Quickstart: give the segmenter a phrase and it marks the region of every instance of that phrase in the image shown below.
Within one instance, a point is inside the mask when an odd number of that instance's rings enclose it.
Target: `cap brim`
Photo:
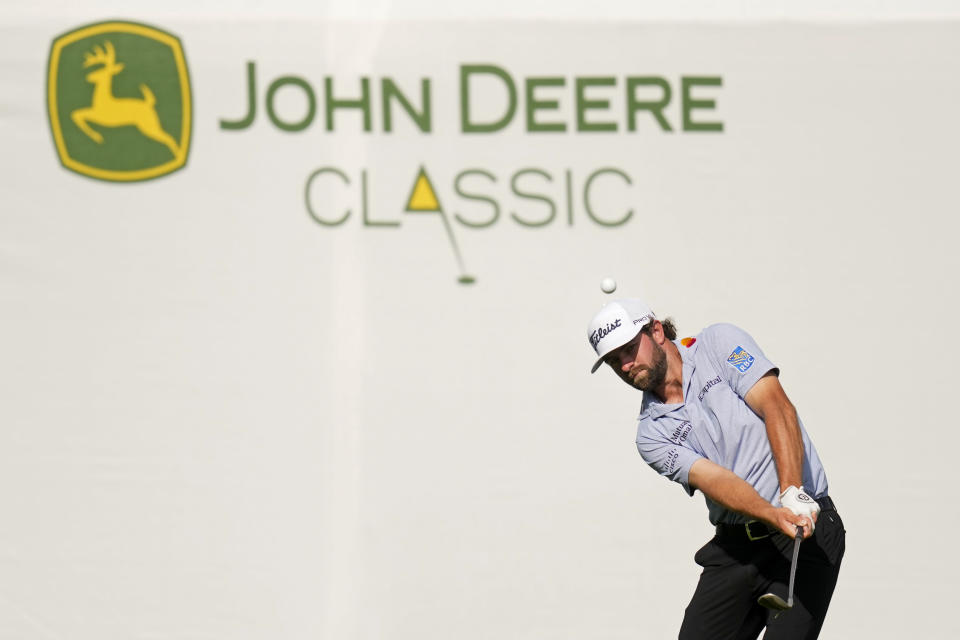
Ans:
[[[591,369],[591,374],[595,373],[601,366],[604,362],[604,358],[610,353],[634,339],[643,329],[647,323],[639,328],[635,334],[631,335],[620,343],[611,346],[602,353],[601,353]]]

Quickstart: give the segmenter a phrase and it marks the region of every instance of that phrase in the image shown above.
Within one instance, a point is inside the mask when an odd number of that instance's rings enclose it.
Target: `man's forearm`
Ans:
[[[796,410],[788,400],[785,404],[768,411],[764,418],[767,434],[776,466],[781,493],[791,486],[801,487],[803,480],[802,466],[803,462],[803,445]]]
[[[753,519],[762,520],[777,526],[776,517],[776,508],[756,492],[752,486],[731,471],[705,459],[700,459],[690,469],[689,481],[692,486],[698,489],[715,502],[730,510],[743,514]]]

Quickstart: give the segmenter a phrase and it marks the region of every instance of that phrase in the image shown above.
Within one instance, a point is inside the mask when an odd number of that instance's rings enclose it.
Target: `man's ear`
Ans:
[[[649,334],[656,344],[662,346],[666,338],[662,324],[659,320],[654,319],[651,322]]]

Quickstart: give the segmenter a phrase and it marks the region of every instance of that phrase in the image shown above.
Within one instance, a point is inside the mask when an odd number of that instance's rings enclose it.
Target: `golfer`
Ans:
[[[732,324],[713,324],[694,336],[678,340],[672,320],[659,321],[643,301],[626,298],[606,304],[591,320],[587,337],[597,356],[592,372],[606,362],[625,383],[643,392],[636,443],[643,460],[660,474],[680,484],[691,497],[696,489],[703,492],[716,535],[694,555],[703,570],[678,634],[681,639],[754,639],[766,628],[765,640],[818,637],[831,599],[845,548],[844,526],[829,495],[824,467],[794,408],[780,384],[777,369],[748,334]],[[774,612],[758,604],[758,597],[771,592],[786,600],[794,536],[799,526],[804,528],[797,567],[793,608]]]

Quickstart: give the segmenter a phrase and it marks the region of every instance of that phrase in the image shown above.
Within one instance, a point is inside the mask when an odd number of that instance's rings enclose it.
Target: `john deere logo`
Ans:
[[[140,24],[112,21],[85,26],[60,36],[52,43],[48,74],[48,106],[51,129],[60,160],[66,168],[86,176],[109,181],[135,181],[151,179],[176,171],[186,164],[189,149],[191,126],[191,100],[188,70],[179,38],[158,29]]]

